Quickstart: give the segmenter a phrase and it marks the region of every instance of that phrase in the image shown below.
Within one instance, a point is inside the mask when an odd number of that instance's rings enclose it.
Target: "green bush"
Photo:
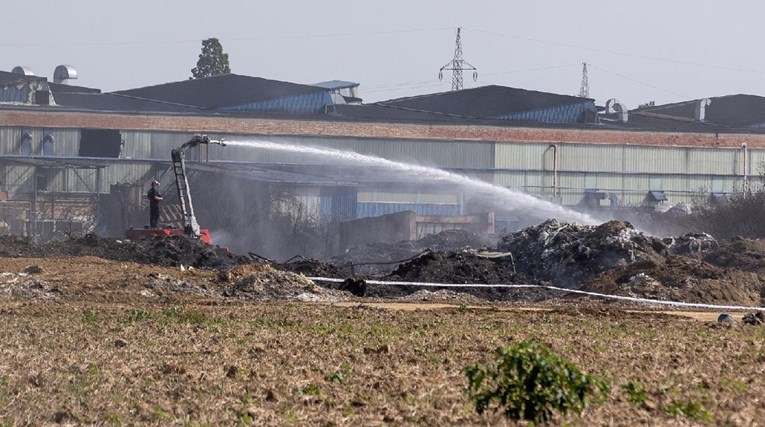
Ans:
[[[506,347],[497,349],[495,361],[485,364],[474,364],[467,367],[465,371],[467,377],[469,398],[474,402],[478,413],[481,414],[492,405],[494,411],[503,410],[506,418],[514,420],[525,420],[543,424],[551,421],[556,411],[563,414],[571,410],[579,414],[588,406],[588,398],[608,393],[609,386],[606,381],[583,373],[544,346],[530,342],[522,341]],[[496,407],[491,404],[496,400]]]

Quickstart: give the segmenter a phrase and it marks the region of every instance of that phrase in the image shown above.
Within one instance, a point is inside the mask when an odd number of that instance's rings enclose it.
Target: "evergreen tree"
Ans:
[[[196,67],[191,70],[193,76],[189,79],[194,79],[230,73],[228,54],[223,53],[223,47],[217,38],[210,38],[202,41],[202,49]]]

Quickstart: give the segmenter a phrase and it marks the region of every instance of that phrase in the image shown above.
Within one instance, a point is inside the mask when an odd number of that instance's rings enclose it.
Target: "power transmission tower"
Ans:
[[[443,79],[443,70],[449,70],[453,71],[452,86],[452,91],[463,89],[463,70],[473,70],[473,80],[476,81],[478,76],[476,68],[462,58],[461,35],[460,37],[461,28],[458,26],[457,31],[455,47],[454,59],[449,62],[440,69],[439,74],[439,80]]]
[[[584,62],[582,72],[582,79],[580,88],[579,97],[585,98],[589,98],[589,86],[587,70],[587,64],[588,63]]]

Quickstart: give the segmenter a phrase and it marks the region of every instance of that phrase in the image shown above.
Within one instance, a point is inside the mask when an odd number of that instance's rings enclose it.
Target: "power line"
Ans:
[[[549,70],[575,67],[580,65],[576,63],[574,64],[558,65],[537,67],[521,69],[509,70],[500,72],[486,73],[482,73],[483,76],[492,76],[496,75],[516,73],[525,72],[544,71]]]
[[[561,42],[537,39],[509,34],[470,28],[470,30],[480,33],[537,43],[557,46],[597,52],[620,56],[630,57],[655,61],[700,67],[758,74],[765,74],[765,71],[741,68],[715,64],[699,63],[679,60],[668,58],[664,58],[618,51],[607,49],[584,46]]]
[[[339,33],[327,33],[277,36],[239,37],[231,38],[219,37],[219,39],[226,42],[246,41],[281,40],[298,39],[321,38],[329,38],[352,37],[377,35],[400,34],[441,31],[451,29],[450,27],[439,27],[437,28],[428,28],[382,31],[353,32]],[[32,42],[10,43],[0,43],[0,47],[28,47],[51,46],[102,46],[125,45],[140,45],[173,44],[200,43],[201,39],[155,40],[133,41],[82,41]]]
[[[591,63],[588,63],[591,67],[612,75],[637,83],[644,86],[648,87],[670,94],[674,95],[682,99],[688,99],[688,97],[673,91],[661,88],[657,86],[638,80],[620,73],[608,70],[598,66]]]

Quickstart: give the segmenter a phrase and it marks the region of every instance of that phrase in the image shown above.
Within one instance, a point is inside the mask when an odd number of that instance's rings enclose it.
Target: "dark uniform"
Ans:
[[[159,201],[162,197],[158,189],[152,186],[147,195],[150,201],[150,228],[157,228],[160,215],[159,206]]]

